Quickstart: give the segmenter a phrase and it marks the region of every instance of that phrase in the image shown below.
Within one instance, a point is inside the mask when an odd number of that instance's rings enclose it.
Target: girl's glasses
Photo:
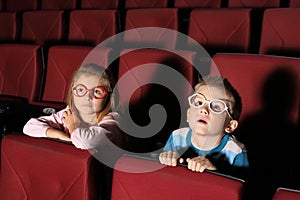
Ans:
[[[107,91],[103,86],[97,86],[90,89],[88,89],[85,85],[81,84],[78,84],[72,88],[72,92],[75,96],[79,97],[83,97],[84,96],[89,92],[89,95],[93,96],[96,99],[101,99],[105,98],[108,92]]]
[[[230,118],[233,119],[228,110],[228,108],[226,104],[223,100],[217,99],[213,99],[209,101],[201,94],[197,93],[196,93],[188,97],[189,105],[194,108],[199,108],[203,106],[204,106],[205,103],[208,103],[210,111],[216,114],[220,114],[226,111]]]

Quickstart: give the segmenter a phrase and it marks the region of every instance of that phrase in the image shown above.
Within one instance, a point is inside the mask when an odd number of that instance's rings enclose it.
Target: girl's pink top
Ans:
[[[119,143],[121,139],[121,133],[118,121],[120,117],[118,113],[114,112],[110,112],[108,115],[113,117],[105,117],[97,124],[99,125],[92,126],[85,128],[76,128],[71,135],[71,140],[74,145],[78,148],[83,149],[95,149],[100,147],[104,145],[108,142],[107,138],[114,143]],[[61,130],[68,134],[68,130],[64,126],[62,120],[63,113],[68,109],[68,107],[58,112],[52,114],[49,116],[44,116],[37,118],[32,118],[24,125],[23,132],[27,135],[34,137],[47,137],[46,132],[48,128],[53,128]]]

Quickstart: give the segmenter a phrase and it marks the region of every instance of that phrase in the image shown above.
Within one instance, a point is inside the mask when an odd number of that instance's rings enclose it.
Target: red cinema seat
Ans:
[[[92,45],[96,46],[97,45],[106,39],[114,35],[118,32],[117,14],[117,10],[75,10],[71,12],[70,17],[69,33],[68,38],[69,43],[83,43]]]
[[[64,11],[60,10],[62,11],[32,11],[24,12],[23,17],[22,23],[23,23],[22,27],[22,31],[21,40],[24,41],[33,42],[40,45],[44,44],[53,43],[58,43],[62,42],[63,38],[64,30],[63,15]]]
[[[141,8],[167,8],[169,0],[126,0],[125,3],[125,7],[126,9]]]
[[[118,87],[121,107],[129,111],[128,117],[124,117],[124,120],[129,120],[123,123],[129,127],[137,127],[130,124],[131,118],[137,126],[144,127],[143,131],[136,128],[124,131],[130,136],[130,148],[134,151],[153,149],[157,148],[156,144],[162,142],[164,143],[171,131],[177,128],[180,123],[185,123],[185,116],[187,108],[187,98],[192,92],[193,86],[197,80],[197,73],[193,66],[195,56],[195,52],[181,51],[176,51],[170,52],[165,50],[155,49],[146,49],[130,50],[122,50],[119,62]],[[165,120],[164,113],[160,114],[154,113],[149,115],[151,106],[159,105],[164,108],[159,108],[160,110],[164,109],[167,115]]]
[[[68,200],[81,199],[90,200],[99,199],[99,184],[97,179],[99,178],[99,164],[90,152],[86,150],[80,150],[71,145],[45,139],[29,137],[21,134],[9,134],[2,140],[1,161],[0,198],[1,199],[30,199],[35,200],[42,199],[46,200],[61,199]]]
[[[1,134],[5,134],[9,131],[16,131],[18,132],[22,130],[27,113],[24,110],[28,103],[38,100],[40,97],[40,92],[42,81],[42,75],[44,70],[42,64],[41,49],[39,45],[19,44],[0,44],[0,130]]]
[[[248,115],[262,109],[261,94],[261,90],[263,86],[265,80],[274,72],[279,69],[288,70],[296,76],[294,81],[296,81],[295,85],[296,87],[292,89],[297,94],[297,91],[300,91],[300,59],[296,58],[274,56],[268,55],[246,54],[232,54],[218,53],[213,58],[214,66],[212,66],[211,71],[212,74],[220,74],[228,78],[230,82],[234,85],[239,92],[243,101],[243,109],[241,119],[243,119]],[[291,106],[290,118],[291,122],[298,123],[299,119],[299,105],[300,99],[299,95],[296,95],[294,103]]]
[[[88,0],[81,0],[81,9],[118,9],[119,7],[119,0]]]
[[[300,7],[300,0],[290,0],[289,3],[289,7]]]
[[[0,41],[13,41],[16,39],[17,35],[17,25],[18,27],[17,18],[17,13],[15,12],[0,12]]]
[[[40,46],[36,45],[22,44],[0,44],[0,95],[6,95],[24,98],[31,102],[38,99],[40,94],[40,88],[42,75],[43,71],[41,57],[41,51]]]
[[[263,18],[262,30],[261,37],[259,53],[264,54],[269,54],[289,56],[294,56],[299,57],[300,53],[299,54],[300,48],[300,41],[299,37],[300,31],[300,24],[299,20],[300,16],[300,8],[271,8],[265,10]]]
[[[184,167],[179,166],[177,167],[169,167],[163,166],[157,161],[156,161],[124,156],[117,161],[113,175],[112,196],[111,200],[117,200],[121,199],[125,200],[140,199],[146,200],[159,199],[187,199],[224,200],[240,200],[242,196],[244,184],[241,180],[223,176],[207,172],[199,173],[193,172]]]
[[[41,0],[41,9],[44,10],[69,10],[76,9],[76,0],[63,0],[65,1],[57,0]]]
[[[202,1],[196,0],[175,0],[174,5],[174,7],[179,8],[189,8],[193,9],[194,8],[220,8],[222,3],[221,0],[200,0]]]
[[[127,45],[137,46],[144,45],[159,45],[160,47],[171,48],[171,49],[176,47],[178,26],[178,8],[149,8],[147,9],[132,9],[128,10],[126,15],[125,24],[124,43]],[[142,31],[137,28],[146,28],[151,28],[148,30]],[[164,30],[169,29],[175,32]]]
[[[188,36],[193,39],[201,45],[212,55],[217,52],[248,52],[250,47],[250,27],[251,9],[193,9],[190,15],[190,20],[188,30]],[[192,41],[190,38],[188,41],[188,45],[192,45]]]
[[[280,0],[228,0],[228,7],[232,7],[247,8],[263,8],[276,7],[280,7]]]
[[[278,188],[275,194],[274,195],[272,200],[299,200],[300,198],[300,192],[299,190],[295,190],[286,188]]]
[[[25,0],[21,1],[17,0],[6,0],[6,10],[9,11],[26,11],[37,10],[38,8],[38,0]]]
[[[83,46],[53,46],[49,48],[47,67],[47,72],[45,80],[45,84],[44,88],[41,102],[34,102],[35,105],[48,106],[56,108],[61,108],[65,106],[64,102],[65,102],[67,95],[69,84],[74,73],[85,61],[88,57],[87,63],[95,63],[103,66],[107,66],[110,49],[99,49],[93,50],[93,47]],[[87,56],[93,51],[93,55]]]

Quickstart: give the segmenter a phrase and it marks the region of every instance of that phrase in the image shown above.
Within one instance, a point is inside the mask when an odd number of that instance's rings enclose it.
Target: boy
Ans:
[[[188,98],[190,107],[187,111],[187,120],[189,127],[178,129],[171,134],[163,151],[159,156],[160,163],[170,166],[176,166],[179,158],[179,163],[187,162],[188,169],[198,172],[202,172],[206,169],[211,170],[216,170],[223,173],[244,178],[245,169],[249,166],[246,152],[244,146],[236,140],[232,134],[238,125],[238,119],[240,115],[242,106],[241,99],[238,93],[232,86],[227,79],[216,76],[206,76],[195,87],[195,93]]]

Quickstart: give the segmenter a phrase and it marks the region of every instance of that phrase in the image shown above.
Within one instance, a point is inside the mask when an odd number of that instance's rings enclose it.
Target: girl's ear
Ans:
[[[228,124],[225,129],[225,132],[228,133],[232,133],[238,126],[238,121],[236,120],[230,120]]]

